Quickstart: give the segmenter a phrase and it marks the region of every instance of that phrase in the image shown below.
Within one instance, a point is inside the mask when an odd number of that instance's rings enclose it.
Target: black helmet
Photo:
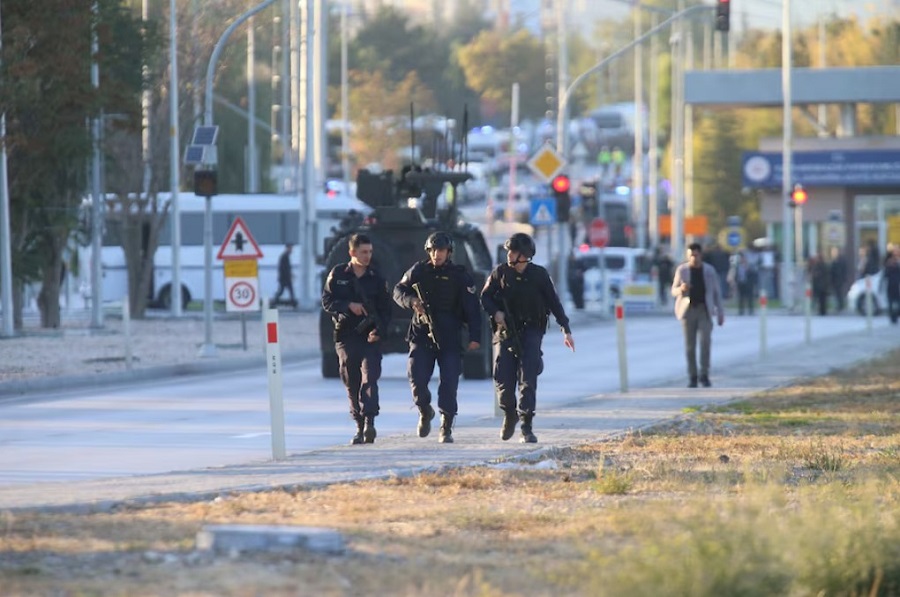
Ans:
[[[454,242],[452,237],[448,234],[444,232],[433,232],[427,239],[424,247],[427,252],[433,249],[447,249],[452,253],[454,246]]]
[[[536,246],[531,236],[525,233],[516,233],[507,239],[503,246],[506,251],[516,251],[526,258],[529,259],[533,258],[536,252]]]

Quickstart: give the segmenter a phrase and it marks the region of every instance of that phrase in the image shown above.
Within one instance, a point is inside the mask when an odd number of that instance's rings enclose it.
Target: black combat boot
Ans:
[[[366,416],[365,419],[363,435],[364,435],[364,443],[370,444],[373,443],[377,435],[377,432],[374,423],[374,416]]]
[[[431,422],[435,416],[435,412],[431,405],[427,404],[419,407],[420,414],[417,429],[418,436],[421,438],[427,437],[430,433],[431,429]]]
[[[517,422],[517,416],[515,411],[505,411],[503,424],[501,431],[501,439],[505,441],[510,439],[514,434]]]
[[[441,424],[439,440],[440,443],[453,443],[454,441],[452,435],[452,426],[454,419],[454,415],[441,414]]]
[[[521,417],[521,435],[522,433],[521,442],[524,443],[535,443],[538,441],[536,436],[532,433],[532,424],[533,414],[523,414]]]
[[[356,433],[351,440],[351,445],[355,445],[364,443],[364,419],[361,415],[354,418],[357,426]]]

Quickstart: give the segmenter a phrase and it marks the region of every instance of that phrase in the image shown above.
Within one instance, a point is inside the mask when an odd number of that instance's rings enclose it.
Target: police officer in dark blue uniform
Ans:
[[[564,344],[574,351],[574,341],[566,314],[547,270],[531,262],[537,250],[534,241],[528,234],[515,233],[505,242],[504,247],[507,252],[507,263],[496,266],[486,281],[481,296],[482,306],[491,317],[495,344],[499,344],[493,372],[496,393],[505,416],[500,437],[507,441],[514,434],[517,421],[521,421],[522,443],[536,443],[537,439],[532,430],[532,421],[535,413],[537,378],[543,369],[541,346],[551,312],[564,333]],[[516,400],[517,381],[519,393],[518,404]]]
[[[464,322],[468,329],[468,351],[480,348],[481,322],[475,286],[471,276],[463,266],[452,263],[453,238],[445,232],[435,232],[428,237],[424,247],[430,258],[417,262],[403,276],[393,291],[394,300],[400,306],[414,311],[407,338],[410,344],[408,374],[414,401],[420,412],[417,430],[419,437],[426,437],[430,431],[435,412],[431,405],[431,394],[428,387],[436,362],[440,369],[440,381],[438,389],[438,407],[441,413],[440,443],[452,443],[452,425],[457,412],[457,392],[462,366],[462,346],[461,331]]]
[[[380,377],[382,356],[381,346],[391,314],[391,306],[388,285],[385,279],[370,266],[374,249],[371,239],[363,234],[353,234],[349,241],[350,262],[335,266],[329,274],[322,293],[322,304],[325,311],[331,315],[335,325],[334,334],[342,381],[347,389],[351,414],[357,425],[356,435],[351,439],[351,444],[373,443],[376,436],[374,419],[379,413],[378,381]]]

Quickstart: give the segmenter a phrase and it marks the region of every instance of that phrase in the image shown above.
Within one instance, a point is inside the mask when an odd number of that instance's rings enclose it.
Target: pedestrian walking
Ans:
[[[438,407],[441,414],[440,443],[453,443],[452,426],[458,411],[457,391],[462,368],[462,343],[460,331],[465,323],[468,336],[467,351],[480,349],[481,317],[474,281],[465,267],[451,262],[454,242],[451,236],[444,232],[435,232],[428,237],[424,247],[430,258],[415,263],[402,277],[393,290],[394,301],[401,307],[415,311],[406,338],[409,343],[407,371],[414,402],[419,411],[418,435],[423,438],[429,435],[435,412],[431,404],[432,396],[428,386],[437,363],[439,368]]]
[[[881,284],[886,285],[887,303],[887,311],[891,323],[896,325],[900,319],[900,256],[897,249],[893,249],[887,256]]]
[[[671,285],[673,276],[674,262],[667,252],[660,247],[656,247],[653,264],[656,268],[659,300],[660,304],[664,306],[668,303],[667,299]]]
[[[377,435],[374,420],[379,413],[378,383],[381,373],[382,351],[381,343],[385,336],[391,313],[390,295],[387,282],[371,265],[373,250],[372,241],[368,236],[358,233],[350,236],[349,245],[350,262],[338,264],[329,272],[322,294],[322,307],[333,318],[335,346],[339,361],[340,377],[347,390],[351,416],[356,423],[357,428],[350,444],[373,443]]]
[[[282,294],[286,289],[290,297],[289,304],[296,309],[297,304],[292,285],[292,271],[290,259],[293,248],[293,244],[286,244],[284,250],[279,258],[278,267],[278,289],[272,300],[272,306],[279,305]]]
[[[846,285],[847,279],[847,264],[839,248],[835,246],[831,248],[830,254],[831,260],[828,266],[829,270],[829,278],[831,286],[831,290],[835,297],[836,312],[841,313],[845,308]]]
[[[810,280],[812,299],[817,308],[819,316],[823,316],[827,314],[827,302],[829,289],[831,285],[829,278],[829,270],[822,257],[818,255],[814,255],[810,257],[808,264],[808,273]]]
[[[611,160],[613,165],[616,182],[622,175],[626,157],[624,151],[616,145],[612,150],[611,155]]]
[[[600,150],[597,157],[598,165],[601,169],[601,182],[605,182],[606,179],[609,173],[612,161],[612,155],[608,146],[604,145]]]
[[[749,315],[753,315],[758,275],[756,267],[750,263],[745,253],[740,250],[736,261],[729,271],[728,276],[729,285],[733,287],[738,299],[738,315],[744,315],[746,311]]]
[[[562,331],[564,344],[574,352],[575,346],[568,319],[549,274],[546,269],[531,262],[536,252],[534,240],[526,233],[515,233],[505,242],[504,247],[507,252],[507,263],[497,266],[488,277],[481,294],[481,302],[484,309],[491,317],[494,343],[499,344],[495,359],[493,375],[496,394],[504,414],[501,437],[505,441],[513,436],[517,423],[521,421],[521,442],[534,443],[538,441],[532,430],[536,407],[537,378],[543,369],[541,346],[551,312]],[[517,383],[519,397],[516,401]]]
[[[712,386],[709,376],[711,356],[711,341],[714,316],[721,327],[724,323],[724,310],[718,276],[714,267],[703,261],[702,246],[693,242],[688,248],[688,260],[676,268],[671,291],[675,301],[675,314],[677,319],[682,322],[689,379],[688,387],[695,388],[699,383],[706,387]],[[697,347],[699,339],[700,357],[699,369],[697,361]]]

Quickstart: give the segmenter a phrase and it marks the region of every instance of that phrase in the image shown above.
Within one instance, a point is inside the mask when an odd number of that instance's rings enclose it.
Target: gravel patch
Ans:
[[[16,337],[0,339],[0,383],[61,376],[84,376],[128,371],[126,346],[128,342],[121,317],[105,316],[103,328],[92,329],[88,315],[66,316],[61,329],[41,329],[37,320],[28,320]],[[130,321],[130,338],[133,370],[170,365],[185,365],[210,360],[199,357],[199,351],[205,340],[205,326],[202,314],[190,314],[178,319],[153,314],[148,319]],[[215,314],[212,327],[212,341],[217,347],[217,360],[250,359],[265,352],[262,321],[260,313],[249,313],[242,328],[240,316],[235,314]],[[301,312],[281,310],[279,315],[281,354],[318,348],[318,312]],[[243,349],[245,333],[247,349]]]

